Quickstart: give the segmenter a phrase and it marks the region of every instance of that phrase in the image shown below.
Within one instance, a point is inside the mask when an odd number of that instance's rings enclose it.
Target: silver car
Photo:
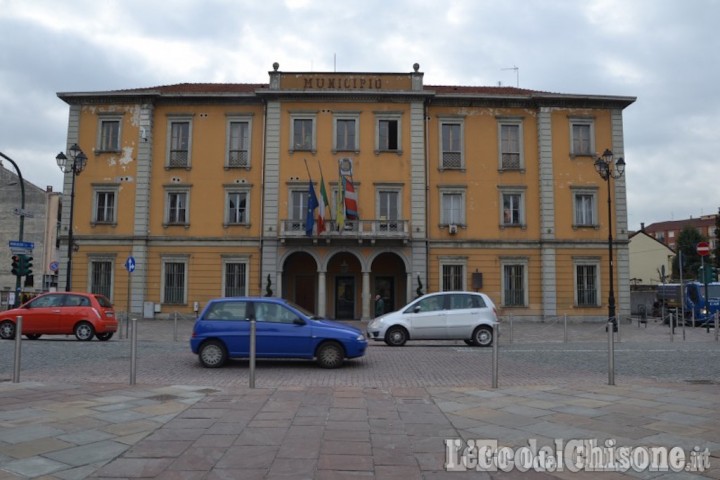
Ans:
[[[482,293],[453,291],[427,294],[414,300],[400,310],[383,315],[371,321],[367,328],[367,335],[370,340],[383,341],[391,346],[402,346],[409,340],[464,340],[468,345],[483,346],[492,346],[498,320],[495,305],[487,295]]]

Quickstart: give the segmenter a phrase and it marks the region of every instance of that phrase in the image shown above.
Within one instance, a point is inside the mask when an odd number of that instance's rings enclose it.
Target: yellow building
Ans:
[[[374,314],[373,302],[376,292],[384,296],[386,311],[399,308],[420,293],[444,290],[481,290],[492,296],[501,314],[544,318],[566,314],[572,317],[604,318],[609,279],[606,183],[595,170],[596,152],[610,149],[619,157],[623,151],[622,110],[634,102],[634,97],[556,94],[508,87],[425,86],[417,63],[411,73],[282,72],[275,63],[268,84],[183,84],[130,90],[57,94],[70,106],[67,146],[78,143],[88,157],[87,167],[76,177],[71,288],[107,293],[119,309],[162,315],[189,313],[214,297],[244,295],[279,295],[331,319],[368,319]],[[630,312],[625,181],[621,178],[611,182],[618,314]],[[321,205],[326,190],[325,231],[319,231],[318,208],[312,209],[313,222],[307,222],[310,185]],[[61,254],[67,255],[69,201],[64,201]],[[353,190],[357,201],[357,215],[346,209]],[[61,258],[60,288],[65,288],[66,258]],[[70,197],[72,173],[66,174],[64,193]],[[132,274],[124,266],[130,256],[136,261]]]

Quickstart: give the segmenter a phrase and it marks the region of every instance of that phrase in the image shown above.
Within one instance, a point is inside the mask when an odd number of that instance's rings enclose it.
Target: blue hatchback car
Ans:
[[[364,356],[368,343],[360,329],[340,323],[320,318],[287,300],[273,297],[232,297],[211,300],[205,307],[195,322],[190,344],[193,353],[197,354],[202,365],[209,368],[221,367],[230,358],[248,358],[250,349],[250,326],[253,319],[256,323],[256,358],[288,358],[317,359],[317,363],[324,368],[336,368],[341,366],[346,359]]]

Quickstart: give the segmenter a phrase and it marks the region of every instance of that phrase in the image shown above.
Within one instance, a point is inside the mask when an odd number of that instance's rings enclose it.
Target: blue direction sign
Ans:
[[[131,273],[135,270],[136,263],[134,257],[130,256],[126,259],[125,265],[126,270]]]
[[[34,249],[34,243],[32,242],[16,241],[9,241],[9,247],[12,248],[27,249],[31,250]]]

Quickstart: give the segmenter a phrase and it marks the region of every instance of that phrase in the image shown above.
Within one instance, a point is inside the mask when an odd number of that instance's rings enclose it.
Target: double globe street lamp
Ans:
[[[608,225],[609,274],[608,326],[612,325],[613,332],[617,332],[618,328],[614,290],[613,253],[613,248],[611,198],[610,180],[621,178],[625,170],[625,160],[621,157],[615,160],[613,153],[607,148],[603,154],[596,159],[594,163],[595,168],[598,173],[607,183]]]
[[[71,282],[72,256],[74,247],[73,228],[74,196],[75,198],[75,177],[80,174],[87,164],[87,157],[76,142],[69,148],[67,157],[62,151],[56,157],[56,161],[61,170],[64,174],[72,173],[71,191],[70,198],[70,208],[68,228],[68,247],[67,256],[66,283],[65,291],[71,291]]]

